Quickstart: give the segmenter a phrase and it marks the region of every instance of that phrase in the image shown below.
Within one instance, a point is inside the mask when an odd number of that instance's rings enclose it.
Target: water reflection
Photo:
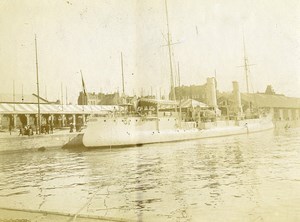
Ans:
[[[285,218],[288,211],[290,215],[296,215],[296,208],[299,204],[300,194],[299,188],[300,129],[293,129],[276,134],[271,132],[232,137],[145,146],[119,149],[89,150],[57,150],[31,153],[0,154],[0,205],[7,207],[47,210],[81,214],[106,216],[141,221],[200,221],[216,221],[228,218],[238,221],[248,218],[250,222],[259,219],[269,219],[270,208],[275,209],[279,212],[278,218]],[[283,200],[288,200],[288,207],[282,206]]]

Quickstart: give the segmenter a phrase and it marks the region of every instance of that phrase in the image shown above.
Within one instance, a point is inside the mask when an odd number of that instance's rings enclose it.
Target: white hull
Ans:
[[[209,129],[199,129],[195,127],[195,123],[182,123],[182,127],[180,128],[176,126],[176,119],[164,117],[157,119],[156,118],[150,119],[145,119],[138,117],[130,117],[126,118],[122,117],[113,118],[97,117],[99,118],[94,118],[89,122],[83,137],[83,144],[87,147],[104,147],[129,146],[153,143],[157,143],[177,141],[197,139],[216,137],[226,136],[251,133],[273,129],[274,127],[272,121],[265,119],[242,120],[237,123],[233,121],[222,121],[216,122],[217,126],[210,127]]]

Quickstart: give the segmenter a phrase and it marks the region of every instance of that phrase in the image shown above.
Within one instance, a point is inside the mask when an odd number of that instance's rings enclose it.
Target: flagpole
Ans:
[[[83,90],[82,99],[83,110],[84,112],[85,99],[85,97],[87,102],[87,95],[85,87],[85,85],[83,77],[82,70],[80,70],[81,75],[82,85]]]

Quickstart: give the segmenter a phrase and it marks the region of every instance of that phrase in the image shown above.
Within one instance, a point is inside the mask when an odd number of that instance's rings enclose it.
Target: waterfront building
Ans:
[[[269,85],[265,93],[241,93],[241,103],[242,111],[246,114],[251,110],[257,112],[258,114],[267,113],[271,113],[274,121],[280,121],[284,120],[287,121],[291,121],[300,120],[300,98],[290,97],[285,96],[281,94],[276,94]],[[234,98],[232,93],[225,92],[227,93],[220,93],[218,96],[218,102],[219,108],[222,112],[223,116],[224,115],[232,116],[234,112]]]
[[[78,99],[78,105],[98,105],[101,100],[102,95],[101,94],[103,93],[100,93],[96,94],[95,92],[91,93],[86,93],[85,95],[85,93],[81,91],[79,94]]]
[[[206,84],[202,85],[195,85],[185,86],[175,87],[175,92],[177,100],[178,99],[191,99],[196,100],[200,102],[206,103]]]
[[[216,87],[217,85],[216,81],[214,77],[210,77],[212,78],[207,78],[207,82],[205,84],[201,85],[180,86],[176,87],[175,88],[176,99],[179,100],[186,100],[190,99],[195,100],[199,102],[204,103],[212,107],[215,109],[218,107],[216,98],[217,98],[218,93],[219,93]],[[168,94],[171,95],[171,94],[172,93]]]
[[[233,92],[222,92],[216,91],[217,103],[217,108],[220,109],[223,116],[227,116],[228,118],[239,117],[247,116],[252,110],[258,113],[268,112],[272,113],[273,119],[277,121],[282,120],[300,120],[300,98],[288,97],[282,94],[276,94],[272,86],[270,85],[267,86],[265,92],[261,93],[240,93],[239,88],[237,82],[233,82]],[[203,85],[196,85],[176,87],[175,90],[177,99],[192,99],[209,105],[210,106],[216,106],[214,98],[215,98],[215,95],[211,93],[214,88],[212,78],[208,78],[207,83]]]
[[[78,99],[78,104],[81,105],[117,105],[122,103],[123,101],[122,97],[118,92],[109,94],[99,93],[94,93],[96,92],[91,93],[89,92],[85,94],[81,91],[79,94]]]
[[[281,95],[273,94],[273,95],[262,93],[254,93],[252,94],[242,93],[241,98],[242,96],[242,103],[247,104],[251,104],[252,106],[268,112],[271,112],[273,116],[273,119],[277,121],[285,120],[289,121],[300,120],[300,98],[288,97]]]

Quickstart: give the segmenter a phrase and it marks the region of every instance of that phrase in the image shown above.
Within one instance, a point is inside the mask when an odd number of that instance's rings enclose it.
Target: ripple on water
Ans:
[[[278,212],[296,215],[295,205],[299,203],[300,195],[299,187],[300,183],[299,175],[300,163],[300,129],[291,129],[278,134],[266,133],[174,143],[157,144],[119,149],[92,150],[80,152],[76,151],[60,150],[32,153],[0,154],[0,188],[1,204],[8,206],[25,206],[32,209],[40,209],[75,213],[85,205],[81,213],[117,217],[147,221],[197,221],[200,217],[205,221],[213,221],[228,217],[234,220],[239,221],[249,217],[250,222],[253,218],[248,215],[256,215],[264,219],[269,219],[268,209],[278,210]],[[282,202],[289,202],[289,207],[284,206]],[[265,209],[260,211],[255,209]]]

